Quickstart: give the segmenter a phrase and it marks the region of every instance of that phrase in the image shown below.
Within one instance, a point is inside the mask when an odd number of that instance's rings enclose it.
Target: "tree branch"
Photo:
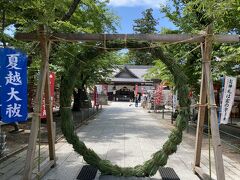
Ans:
[[[75,11],[81,1],[82,0],[73,0],[73,1],[70,7],[69,8],[68,12],[66,13],[65,14],[62,18],[62,19],[60,20],[65,21],[69,20]]]

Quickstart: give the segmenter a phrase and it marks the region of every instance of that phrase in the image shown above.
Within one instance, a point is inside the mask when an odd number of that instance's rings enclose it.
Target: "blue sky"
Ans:
[[[153,15],[155,19],[158,19],[159,24],[157,27],[158,30],[161,30],[162,27],[166,27],[172,29],[176,29],[176,27],[167,19],[169,18],[164,17],[164,14],[160,13],[160,3],[164,5],[167,2],[164,0],[110,0],[110,5],[109,3],[110,10],[111,8],[113,12],[120,17],[120,23],[121,27],[119,28],[118,29],[118,33],[133,33],[133,28],[132,30],[133,24],[135,19],[142,18],[142,12],[148,8],[152,8],[153,10]]]
[[[129,33],[133,33],[133,28],[132,30],[134,20],[140,18],[142,18],[142,12],[146,10],[148,8],[152,8],[153,10],[153,15],[155,19],[158,19],[159,24],[156,28],[160,31],[162,27],[166,27],[172,29],[176,29],[176,27],[167,19],[169,18],[164,17],[164,14],[160,13],[160,4],[164,5],[166,4],[168,0],[110,0],[109,7],[116,15],[120,17],[120,27],[117,28],[118,33],[122,33],[125,34]],[[10,35],[13,36],[15,30],[13,26],[12,26],[5,30],[5,32]]]

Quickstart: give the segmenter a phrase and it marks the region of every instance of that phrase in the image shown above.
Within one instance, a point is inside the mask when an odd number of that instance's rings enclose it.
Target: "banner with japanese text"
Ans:
[[[237,80],[235,77],[230,77],[226,76],[225,81],[223,97],[222,101],[221,118],[220,123],[223,124],[227,124],[228,122],[229,117],[232,109],[232,107],[234,100],[236,88],[236,84]]]
[[[50,72],[49,76],[50,82],[50,93],[51,97],[52,107],[53,109],[54,103],[54,90],[55,78],[55,74],[54,72]],[[40,118],[46,118],[46,114],[45,101],[45,97],[44,95],[42,102],[41,113]]]
[[[0,82],[1,88],[0,92],[1,108],[1,113],[2,121],[6,123],[18,122],[27,120],[28,113],[27,108],[27,56],[18,50],[7,48],[0,48]]]

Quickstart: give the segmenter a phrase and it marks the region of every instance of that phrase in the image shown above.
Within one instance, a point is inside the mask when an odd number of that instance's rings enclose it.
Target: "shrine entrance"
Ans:
[[[71,117],[71,93],[73,88],[71,82],[73,77],[67,76],[62,78],[63,87],[62,89],[61,116],[62,130],[68,142],[73,145],[74,150],[83,156],[84,160],[88,163],[98,168],[103,174],[110,174],[118,176],[139,176],[141,177],[154,175],[160,166],[166,165],[169,156],[177,151],[177,146],[182,142],[182,132],[186,127],[186,122],[189,116],[189,107],[190,103],[188,98],[189,92],[187,85],[187,78],[177,63],[166,55],[158,44],[153,45],[145,41],[171,43],[186,43],[197,42],[201,44],[202,56],[202,70],[201,89],[199,109],[198,125],[194,164],[194,172],[203,177],[203,172],[200,166],[202,138],[202,133],[206,106],[208,106],[211,123],[212,142],[213,144],[216,169],[217,178],[221,180],[225,179],[221,145],[218,126],[211,71],[210,67],[212,46],[213,41],[218,42],[239,42],[239,35],[214,35],[211,24],[204,34],[196,35],[189,35],[183,34],[173,35],[143,35],[139,34],[129,35],[113,35],[65,34],[59,33],[48,34],[44,26],[40,26],[39,31],[39,38],[37,34],[26,34],[20,33],[16,35],[17,39],[29,41],[36,40],[40,40],[42,51],[42,63],[35,105],[31,131],[31,136],[28,149],[27,158],[27,162],[25,168],[24,179],[31,179],[33,159],[35,154],[36,139],[38,130],[40,106],[42,101],[44,86],[45,92],[49,93],[49,79],[47,75],[49,71],[48,67],[51,42],[64,40],[69,41],[94,41],[98,40],[102,41],[106,50],[109,48],[151,48],[151,53],[154,58],[159,59],[166,65],[174,77],[174,80],[179,93],[180,110],[177,119],[176,128],[171,133],[161,149],[152,155],[152,158],[144,162],[144,164],[133,167],[120,167],[100,158],[93,150],[87,148],[85,144],[76,135]],[[51,102],[50,98],[46,98],[48,106],[46,108],[50,134],[52,129],[52,121]],[[55,155],[53,137],[50,137],[52,147],[50,155],[50,162],[44,170],[54,165]],[[77,72],[78,68],[76,65],[71,65],[71,72]],[[112,42],[115,40],[124,40],[121,42]]]
[[[132,90],[127,88],[125,85],[124,87],[123,87],[120,89],[116,91],[116,101],[125,101],[130,102],[128,101],[133,101],[134,97],[134,92],[132,88]]]

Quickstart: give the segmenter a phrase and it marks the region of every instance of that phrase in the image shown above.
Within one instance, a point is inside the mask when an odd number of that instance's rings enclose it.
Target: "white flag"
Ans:
[[[228,121],[234,100],[236,88],[236,84],[237,80],[235,77],[230,77],[226,76],[225,79],[224,92],[222,102],[221,116],[221,120],[220,123],[223,124],[227,124],[228,122]]]

